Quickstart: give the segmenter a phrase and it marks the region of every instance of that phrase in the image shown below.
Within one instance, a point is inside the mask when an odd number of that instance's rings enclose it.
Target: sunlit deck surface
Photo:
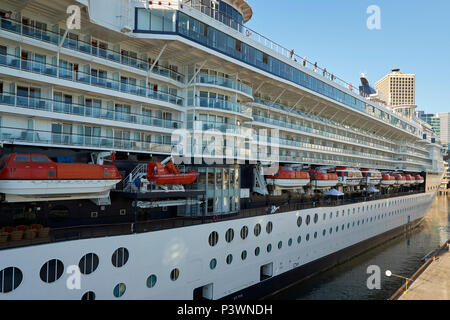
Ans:
[[[258,207],[241,209],[240,213],[224,216],[179,217],[168,219],[162,219],[112,224],[77,225],[74,221],[74,226],[62,228],[52,228],[47,238],[37,238],[30,240],[8,241],[4,243],[0,243],[0,250],[65,241],[96,238],[117,236],[159,231],[163,230],[186,227],[204,224],[208,224],[259,216],[270,215],[272,206],[280,207],[275,214],[307,209],[325,207],[333,207],[377,200],[394,198],[404,196],[424,193],[423,188],[419,191],[414,191],[398,192],[390,194],[373,194],[336,200],[329,198],[322,197],[310,200],[294,199],[289,201],[281,200],[278,202],[271,201],[263,205],[259,202]]]
[[[450,300],[450,253],[447,248],[435,261],[432,261],[419,277],[410,285],[404,294],[399,297],[398,300]]]

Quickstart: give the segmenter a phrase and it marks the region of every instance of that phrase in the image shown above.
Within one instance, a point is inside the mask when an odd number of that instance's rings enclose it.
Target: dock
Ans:
[[[450,300],[450,239],[426,261],[415,273],[409,280],[407,285],[404,283],[389,300]]]

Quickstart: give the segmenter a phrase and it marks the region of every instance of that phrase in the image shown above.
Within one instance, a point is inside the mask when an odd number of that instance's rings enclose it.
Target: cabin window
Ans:
[[[16,155],[14,159],[14,161],[23,162],[29,162],[30,160],[30,156],[28,155]]]
[[[45,156],[33,155],[32,157],[32,161],[35,162],[50,162],[50,160],[46,157]]]
[[[10,292],[14,290],[21,284],[23,277],[21,270],[15,267],[10,267],[0,271],[0,293],[6,293]]]

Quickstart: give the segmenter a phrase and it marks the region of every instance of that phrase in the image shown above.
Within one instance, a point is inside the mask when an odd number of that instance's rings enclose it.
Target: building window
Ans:
[[[9,267],[0,271],[0,293],[7,293],[12,291],[16,289],[21,284],[23,277],[21,270],[15,267]]]
[[[218,233],[215,231],[213,231],[209,236],[209,237],[208,241],[211,247],[215,247],[213,246],[217,245],[219,237]]]
[[[41,280],[47,283],[52,283],[59,279],[62,275],[64,271],[64,267],[63,263],[59,260],[58,259],[54,259],[45,263],[41,268],[40,272],[40,276]]]
[[[119,298],[123,296],[126,290],[126,285],[124,283],[120,283],[115,286],[113,293],[116,298]]]
[[[228,243],[231,243],[233,241],[234,237],[234,230],[230,228],[231,229],[228,229],[226,233],[225,238]]]
[[[119,248],[113,253],[112,258],[112,263],[115,267],[119,268],[123,266],[127,263],[129,257],[129,253],[127,249],[125,248]]]
[[[178,272],[180,271],[176,268],[172,270],[170,274],[170,278],[172,281],[176,281],[179,277],[180,272]]]
[[[99,259],[97,255],[93,253],[90,253],[81,258],[81,259],[79,263],[80,272],[87,275],[93,273],[97,268],[99,263]]]

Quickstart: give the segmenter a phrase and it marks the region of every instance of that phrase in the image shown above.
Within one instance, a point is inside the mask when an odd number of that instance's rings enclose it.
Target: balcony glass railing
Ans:
[[[246,132],[248,132],[244,130],[250,130],[247,128],[243,128],[239,126],[232,124],[221,123],[204,121],[188,121],[187,124],[187,128],[191,130],[196,129],[194,130],[201,131],[216,130],[223,133],[229,133],[239,135],[242,133]]]
[[[242,105],[239,103],[228,101],[217,99],[206,98],[200,97],[196,97],[194,100],[195,107],[217,109],[239,113],[246,115],[248,117],[252,117],[252,108]]]
[[[251,87],[235,80],[230,79],[222,77],[207,75],[201,75],[203,74],[196,76],[195,83],[199,85],[204,84],[213,85],[227,88],[235,90],[243,93],[247,95],[252,96],[253,90]]]
[[[178,96],[159,91],[154,91],[150,86],[146,87],[124,83],[120,81],[105,77],[100,77],[79,71],[75,71],[59,66],[24,59],[10,55],[0,55],[0,66],[4,66],[20,70],[47,76],[55,77],[61,79],[108,89],[116,91],[167,102],[181,106],[184,104],[184,99]]]
[[[166,153],[170,154],[172,150],[172,144],[166,144],[154,142],[135,141],[130,139],[125,139],[102,136],[93,136],[55,132],[35,130],[29,130],[21,128],[0,127],[0,134],[1,140],[13,143],[28,143],[48,145],[58,145],[93,148],[97,149],[116,150]]]
[[[253,115],[254,121],[261,122],[290,129],[301,131],[307,133],[314,134],[337,140],[340,144],[343,141],[351,142],[360,145],[366,145],[364,140],[353,139],[349,137],[339,135],[321,130],[315,129],[308,127],[300,125],[263,117],[255,115]],[[398,152],[394,149],[388,149],[386,150],[392,152]],[[378,148],[377,146],[371,145],[367,146]],[[387,147],[383,147],[384,150]]]
[[[293,113],[302,117],[310,119],[314,121],[322,122],[325,125],[334,126],[336,130],[342,130],[338,128],[343,126],[338,124],[325,118],[306,113],[298,110],[294,110],[290,107],[278,104],[265,100],[258,98],[254,98],[254,102],[257,103],[275,108],[286,112]],[[345,129],[350,131],[354,134],[364,136],[370,139],[374,139],[387,144],[394,145],[393,142],[388,141],[379,136],[376,136],[364,131],[353,128],[346,127]],[[366,145],[371,145],[371,146],[389,151],[393,151],[396,150],[384,144],[375,143],[365,140]],[[343,138],[347,138],[355,140],[355,138],[350,137],[342,135],[338,135]]]
[[[136,124],[166,128],[175,129],[183,127],[181,121],[168,120],[136,114],[122,112],[84,105],[72,103],[68,103],[60,101],[35,97],[23,96],[7,93],[2,93],[0,96],[0,104],[45,111],[76,115],[101,119],[118,121]]]
[[[63,43],[62,47],[79,52],[87,54],[107,60],[122,64],[127,66],[141,70],[148,71],[151,66],[148,61],[123,55],[119,52],[107,49],[100,48],[89,43],[74,39],[66,38]],[[18,34],[44,42],[53,44],[58,46],[64,36],[48,30],[39,29],[32,26],[28,26],[18,21],[2,18],[0,18],[0,29]],[[160,66],[155,66],[152,70],[153,73],[166,77],[181,83],[185,83],[185,76],[178,72],[168,68]]]
[[[281,147],[285,146],[309,149],[313,151],[332,152],[351,157],[355,157],[360,156],[382,161],[384,160],[389,161],[395,161],[394,157],[390,157],[372,153],[368,152],[363,152],[356,150],[345,148],[340,148],[315,144],[304,142],[285,139],[279,139],[263,136],[254,136],[255,141],[261,144],[267,144],[265,143],[273,144],[277,147]]]

